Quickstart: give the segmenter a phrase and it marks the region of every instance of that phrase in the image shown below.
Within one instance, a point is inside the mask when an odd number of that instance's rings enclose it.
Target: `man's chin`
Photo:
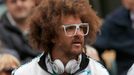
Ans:
[[[15,16],[14,17],[18,19],[26,19],[30,14],[29,15],[25,13],[17,13],[13,15]]]
[[[78,50],[72,50],[72,54],[74,55],[78,55],[82,53],[82,52],[81,48],[80,50],[76,49]]]

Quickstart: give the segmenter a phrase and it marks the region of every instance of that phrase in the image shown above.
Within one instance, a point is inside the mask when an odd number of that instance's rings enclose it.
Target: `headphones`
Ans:
[[[45,60],[46,64],[47,67],[49,72],[53,74],[61,74],[65,72],[69,73],[70,74],[74,74],[80,67],[80,66],[82,55],[79,55],[78,60],[78,61],[74,59],[73,59],[69,61],[68,62],[64,67],[64,65],[61,60],[57,59],[53,61],[52,61],[50,56],[49,53]]]

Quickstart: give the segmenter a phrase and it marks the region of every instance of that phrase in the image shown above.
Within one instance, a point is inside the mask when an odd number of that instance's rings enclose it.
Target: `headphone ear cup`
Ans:
[[[60,74],[64,73],[64,66],[62,62],[58,59],[54,60],[54,61],[52,65],[52,68],[55,73]]]
[[[77,61],[74,59],[71,60],[67,63],[65,68],[66,72],[72,74],[76,72],[79,68],[79,66],[78,61]]]

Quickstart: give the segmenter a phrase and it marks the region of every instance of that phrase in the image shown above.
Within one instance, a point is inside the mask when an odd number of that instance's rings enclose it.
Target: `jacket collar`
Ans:
[[[88,66],[89,62],[89,60],[87,56],[83,53],[81,54],[82,56],[80,64],[80,67],[73,75],[77,73],[78,72],[82,71],[83,70]],[[48,69],[46,64],[45,61],[46,58],[48,54],[44,53],[41,57],[38,63],[41,68],[42,68],[49,73],[52,74]]]

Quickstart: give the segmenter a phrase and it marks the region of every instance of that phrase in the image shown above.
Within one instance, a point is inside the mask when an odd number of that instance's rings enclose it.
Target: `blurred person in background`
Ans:
[[[102,26],[101,33],[102,34],[98,35],[96,42],[94,45],[94,47],[98,50],[100,54],[105,50],[107,50],[114,49],[116,52],[117,56],[116,60],[117,64],[117,73],[118,71],[117,75],[126,75],[126,74],[128,70],[131,66],[134,61],[134,0],[121,0],[122,2],[122,6],[118,8],[118,9],[114,11],[106,17]]]
[[[16,50],[16,51],[20,56],[21,61],[25,61],[24,62],[36,56],[38,56],[36,55],[40,53],[32,49],[28,42],[29,26],[26,22],[27,18],[30,16],[34,9],[36,2],[35,4],[35,0],[4,0],[5,3],[7,7],[7,11],[3,14],[0,20],[0,40],[4,43],[6,47],[11,49]]]
[[[100,26],[100,22],[98,17],[87,2],[86,0],[42,0],[42,1],[37,7],[32,15],[29,19],[30,31],[31,42],[35,48],[40,49],[44,51],[44,53],[27,64],[26,64],[15,70],[13,75],[109,75],[107,71],[102,65],[91,58],[88,58],[84,52],[83,54],[83,50],[85,46],[85,43],[86,39],[89,39],[91,45],[95,40],[96,34],[99,30]]]
[[[6,53],[2,54],[0,52],[0,75],[11,75],[12,71],[20,66],[20,62],[17,58],[10,54],[4,54]]]
[[[0,54],[4,54],[4,53],[13,55],[14,56],[19,60],[20,60],[20,56],[19,55],[15,50],[7,48],[2,42],[0,39]]]

